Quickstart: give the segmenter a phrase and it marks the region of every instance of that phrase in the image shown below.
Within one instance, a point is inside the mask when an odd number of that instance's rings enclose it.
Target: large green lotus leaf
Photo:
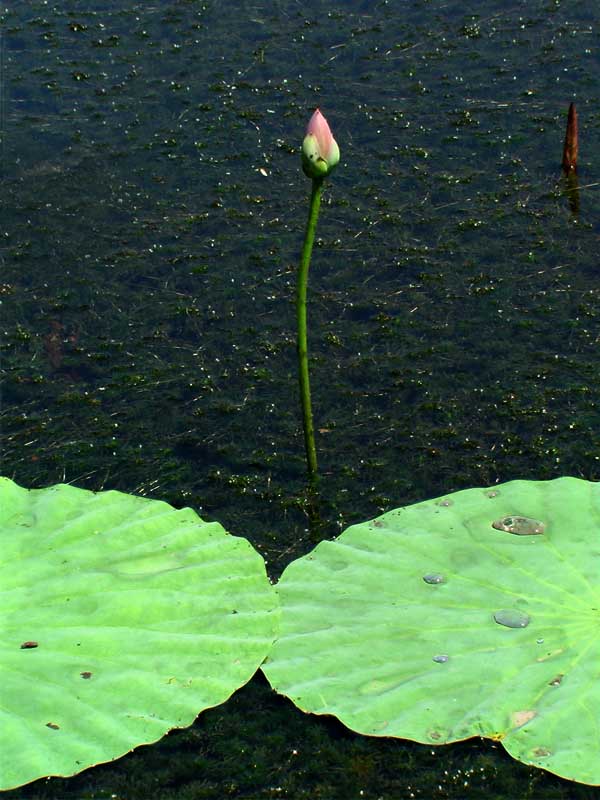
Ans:
[[[205,523],[190,508],[177,511],[165,503],[111,491],[94,493],[65,485],[29,491],[6,479],[0,479],[0,671],[0,788],[11,788],[45,775],[71,775],[95,763],[112,760],[140,744],[154,742],[171,728],[189,726],[200,711],[223,702],[252,676],[270,648],[278,627],[278,602],[266,575],[263,559],[245,539],[228,535],[218,523]]]
[[[569,477],[547,482],[515,481],[489,489],[471,489],[387,513],[375,520],[349,528],[336,542],[325,542],[286,569],[278,585],[282,614],[280,636],[262,668],[274,689],[290,697],[304,711],[337,716],[347,727],[364,734],[400,737],[430,744],[446,743],[478,735],[500,740],[513,757],[570,779],[600,785],[600,485]]]

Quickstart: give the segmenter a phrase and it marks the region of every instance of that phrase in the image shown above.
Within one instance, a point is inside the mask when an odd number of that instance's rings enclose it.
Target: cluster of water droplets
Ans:
[[[493,529],[519,536],[541,535],[545,533],[546,528],[545,523],[539,520],[520,515],[512,514],[500,518],[490,523]],[[492,619],[498,624],[505,627],[515,629],[527,627],[532,619],[528,614],[520,610],[512,608],[496,610],[492,615]],[[431,572],[422,576],[423,581],[429,585],[438,585],[446,583],[446,576],[439,572]],[[443,498],[435,502],[437,506],[444,508],[452,506],[454,501],[450,498]],[[446,663],[449,659],[449,654],[436,654],[431,659],[437,663]],[[501,495],[499,490],[492,489],[486,491],[486,496],[492,499]],[[537,639],[538,643],[542,643],[544,639]]]

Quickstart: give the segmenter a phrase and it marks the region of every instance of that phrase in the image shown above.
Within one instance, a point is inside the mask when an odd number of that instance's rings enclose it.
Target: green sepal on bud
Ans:
[[[311,178],[323,178],[329,173],[330,169],[327,161],[321,156],[316,136],[309,134],[303,139],[302,152],[302,165],[304,173]]]

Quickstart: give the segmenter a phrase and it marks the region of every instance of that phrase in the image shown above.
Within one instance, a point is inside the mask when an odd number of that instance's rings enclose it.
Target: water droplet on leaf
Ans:
[[[423,581],[428,584],[432,584],[432,585],[444,583],[445,579],[444,575],[440,573],[430,573],[423,576]]]
[[[517,535],[532,535],[543,534],[545,530],[545,524],[538,520],[522,516],[510,515],[493,522],[492,527],[497,530],[508,532]]]
[[[538,747],[532,750],[532,755],[539,758],[544,757],[551,755],[551,752],[548,748],[544,747]]]
[[[449,660],[449,656],[445,654],[441,654],[439,655],[435,655],[432,660],[437,663],[445,663]]]
[[[530,618],[526,613],[513,609],[503,609],[494,613],[493,618],[499,624],[511,628],[524,628],[529,624]]]

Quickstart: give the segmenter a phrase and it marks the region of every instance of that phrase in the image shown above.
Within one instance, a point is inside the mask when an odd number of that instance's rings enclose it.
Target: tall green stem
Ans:
[[[320,206],[323,178],[313,178],[309,212],[304,242],[300,262],[297,284],[297,348],[299,371],[299,380],[308,475],[311,483],[315,482],[317,474],[317,459],[314,438],[314,430],[311,403],[308,360],[307,333],[307,308],[306,299],[307,295],[308,273]]]

